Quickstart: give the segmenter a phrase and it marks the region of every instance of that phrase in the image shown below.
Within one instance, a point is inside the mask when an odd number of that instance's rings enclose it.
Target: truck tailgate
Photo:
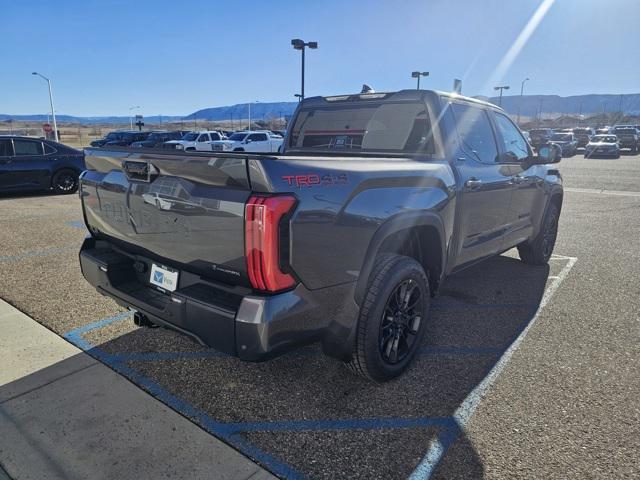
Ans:
[[[87,170],[82,176],[80,191],[87,226],[96,237],[109,239],[130,253],[146,255],[167,265],[234,284],[246,284],[247,276],[244,252],[244,208],[251,191],[247,170],[247,158],[236,155],[177,154],[171,151],[135,152],[128,150],[85,149]]]

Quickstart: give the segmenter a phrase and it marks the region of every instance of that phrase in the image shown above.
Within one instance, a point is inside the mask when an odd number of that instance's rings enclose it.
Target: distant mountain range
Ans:
[[[640,115],[640,94],[590,94],[565,97],[554,95],[524,95],[521,100],[519,95],[502,96],[502,107],[512,115],[517,115],[519,106],[521,115],[525,117],[532,117],[537,115],[541,107],[543,115],[591,115],[606,112],[618,112],[621,108],[626,114]],[[150,116],[145,118],[146,124],[155,124],[163,122],[172,122],[200,120],[217,121],[248,119],[249,107],[247,103],[228,106],[215,107],[202,109],[185,116]],[[297,102],[260,102],[251,104],[251,120],[287,117],[291,115],[298,104]],[[85,117],[62,115],[56,115],[57,121],[63,123],[97,124],[102,123],[122,124],[130,121],[128,116]],[[12,120],[17,121],[31,121],[46,122],[48,117],[46,114],[30,115],[18,115],[0,114],[0,121]],[[476,97],[499,104],[498,97]]]

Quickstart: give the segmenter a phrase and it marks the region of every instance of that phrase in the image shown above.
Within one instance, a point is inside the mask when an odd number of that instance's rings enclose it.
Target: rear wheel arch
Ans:
[[[380,255],[392,253],[412,258],[421,264],[428,276],[431,292],[435,293],[443,275],[446,257],[444,227],[442,221],[436,213],[417,213],[389,220],[376,231],[368,247],[355,291],[355,300],[358,305],[362,304],[371,278],[376,260]]]
[[[554,204],[558,207],[558,211],[561,212],[563,201],[563,191],[559,189],[555,190],[557,191],[552,192],[549,202],[549,204]]]

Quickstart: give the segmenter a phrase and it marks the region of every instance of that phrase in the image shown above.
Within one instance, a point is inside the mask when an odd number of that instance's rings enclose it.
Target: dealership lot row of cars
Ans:
[[[284,132],[280,131],[260,130],[247,130],[234,132],[225,131],[139,131],[124,130],[111,132],[101,139],[91,142],[92,147],[111,147],[115,146],[137,148],[162,148],[177,149],[187,151],[225,151],[269,153],[278,151],[283,142]]]
[[[556,144],[561,148],[563,157],[574,156],[579,148],[584,148],[584,157],[599,156],[611,156],[618,158],[622,149],[630,149],[631,153],[637,153],[640,149],[640,125],[615,125],[617,126],[595,129],[588,127],[578,127],[571,129],[556,130],[549,128],[543,128],[533,129],[528,132],[531,145],[536,149],[549,144]]]
[[[84,169],[84,155],[82,151],[49,140],[16,136],[0,136],[0,191],[9,191],[51,189],[59,193],[71,193],[76,191],[79,173]],[[104,138],[91,142],[92,147],[164,148],[187,151],[273,153],[280,151],[284,141],[285,132],[265,130],[223,131],[170,131],[156,130],[150,131],[120,130],[108,133]],[[563,157],[571,157],[584,148],[584,157],[619,157],[622,149],[628,149],[633,153],[640,151],[640,125],[618,125],[596,129],[589,127],[578,127],[571,129],[556,130],[549,128],[537,128],[524,133],[532,147],[536,149],[549,144],[554,144],[560,147]]]

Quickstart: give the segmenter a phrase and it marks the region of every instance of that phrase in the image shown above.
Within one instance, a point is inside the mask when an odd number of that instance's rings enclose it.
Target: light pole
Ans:
[[[527,76],[521,83],[521,89],[519,103],[518,105],[517,122],[516,122],[519,126],[520,122],[521,106],[523,98],[523,94],[525,82],[529,81],[530,80]]]
[[[312,49],[318,49],[318,42],[305,42],[300,39],[292,39],[291,44],[295,50],[301,50],[301,57],[302,61],[301,66],[301,85],[300,100],[304,99],[305,94],[304,90],[305,84],[305,47]]]
[[[502,86],[498,86],[494,87],[494,90],[498,90],[500,91],[499,100],[499,106],[501,107],[502,96],[503,94],[503,90],[508,90],[510,87],[506,85]]]
[[[249,124],[248,129],[250,132],[251,128],[251,107],[252,103],[258,103],[260,102],[256,100],[255,102],[249,102],[248,105],[248,117]]]
[[[41,74],[37,72],[32,72],[32,75],[40,76],[42,78],[47,81],[49,94],[51,113],[53,122],[54,136],[55,141],[58,142],[59,138],[56,120],[52,94],[51,82],[50,79]]]
[[[411,76],[413,78],[417,78],[417,88],[419,91],[420,87],[420,78],[429,76],[429,72],[412,71]]]
[[[129,108],[130,125],[130,129],[133,130],[133,120],[132,111],[141,107],[139,106],[133,106]]]

